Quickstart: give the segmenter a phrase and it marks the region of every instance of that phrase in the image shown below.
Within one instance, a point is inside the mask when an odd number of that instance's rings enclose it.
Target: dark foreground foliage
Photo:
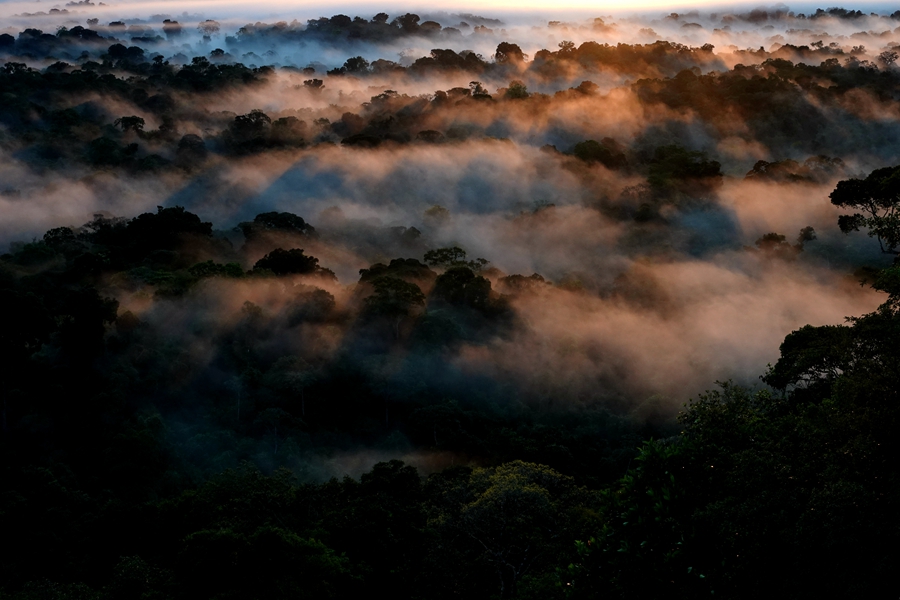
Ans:
[[[874,285],[890,295],[878,310],[841,326],[805,327],[787,336],[778,361],[763,378],[772,390],[754,392],[726,383],[687,406],[680,418],[682,433],[629,451],[647,433],[608,413],[569,414],[498,406],[503,391],[443,390],[396,379],[387,386],[368,366],[403,347],[434,357],[461,336],[503,335],[504,322],[516,318],[487,280],[473,271],[459,247],[431,251],[425,256],[442,274],[411,258],[362,270],[360,288],[369,293],[354,311],[340,311],[325,286],[334,276],[301,250],[269,252],[249,271],[244,251],[275,231],[307,241],[316,230],[295,215],[269,213],[241,226],[253,233],[242,250],[213,235],[210,224],[180,208],[161,209],[130,220],[98,218],[77,230],[59,228],[3,257],[0,299],[7,323],[2,332],[2,439],[4,491],[0,513],[10,554],[1,566],[4,598],[338,598],[373,592],[408,598],[507,597],[754,597],[777,590],[788,597],[870,597],[887,586],[898,559],[897,488],[900,297],[898,266],[877,273]],[[153,292],[158,306],[183,306],[216,281],[281,286],[292,299],[277,316],[248,301],[230,325],[203,332],[216,351],[201,364],[158,324],[153,327],[106,295],[123,290]],[[380,463],[360,477],[309,484],[296,476],[305,458],[351,448],[363,439],[371,447],[451,452],[461,464],[425,476],[398,460]],[[272,327],[310,327],[316,323],[347,326],[346,349],[329,360],[283,354],[265,344]]]
[[[575,597],[709,597],[750,598],[776,593],[782,597],[886,597],[898,555],[898,482],[896,465],[900,450],[894,433],[900,422],[900,355],[896,346],[900,330],[900,266],[882,271],[875,285],[890,297],[876,312],[852,319],[844,326],[805,327],[789,335],[781,345],[781,358],[762,379],[775,390],[754,392],[726,383],[689,404],[679,419],[684,431],[676,439],[645,443],[633,469],[619,483],[601,492],[605,523],[598,534],[579,544],[580,559],[567,568]]]

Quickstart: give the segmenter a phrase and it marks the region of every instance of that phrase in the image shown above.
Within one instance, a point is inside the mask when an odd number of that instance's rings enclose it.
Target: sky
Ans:
[[[723,2],[719,0],[698,0],[691,2],[664,0],[608,0],[600,3],[595,0],[565,0],[561,2],[548,2],[544,0],[493,0],[489,2],[474,0],[439,1],[435,2],[384,0],[357,0],[350,2],[324,2],[320,0],[275,0],[263,4],[246,0],[141,0],[123,1],[106,2],[108,12],[121,16],[145,15],[149,13],[200,14],[217,18],[240,17],[266,18],[294,16],[300,18],[336,14],[340,12],[363,15],[383,11],[390,14],[402,11],[422,12],[442,10],[475,12],[487,16],[499,16],[512,14],[542,16],[564,15],[581,16],[604,14],[621,15],[661,11],[706,10],[710,11],[784,4],[776,2]],[[795,2],[787,3],[793,10],[800,11],[837,6],[875,12],[892,11],[897,7],[889,3],[849,1],[840,2]],[[0,0],[0,18],[28,12],[48,11],[53,8],[65,8],[66,2]],[[68,10],[89,10],[70,6]],[[99,12],[99,5],[90,11]]]

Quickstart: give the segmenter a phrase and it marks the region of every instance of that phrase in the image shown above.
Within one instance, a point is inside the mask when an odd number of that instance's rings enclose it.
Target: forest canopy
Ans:
[[[875,597],[892,587],[897,563],[900,252],[900,12],[776,7],[662,14],[536,17],[429,11],[322,16],[291,14],[259,21],[258,7],[193,8],[175,16],[83,0],[37,12],[0,11],[0,359],[1,525],[8,557],[0,566],[0,599],[227,598],[345,598],[362,594],[413,599]]]

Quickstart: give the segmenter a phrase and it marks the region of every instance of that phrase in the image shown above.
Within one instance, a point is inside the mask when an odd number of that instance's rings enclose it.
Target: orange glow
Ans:
[[[752,2],[723,2],[719,0],[697,0],[690,2],[666,0],[613,0],[602,2],[591,0],[568,0],[551,3],[544,0],[493,0],[487,3],[474,0],[461,0],[450,2],[424,3],[420,0],[404,1],[359,0],[340,4],[330,3],[319,0],[276,0],[262,5],[244,0],[142,0],[119,2],[108,2],[102,7],[97,0],[96,6],[88,8],[81,7],[69,8],[70,14],[91,15],[147,16],[154,13],[189,14],[199,13],[223,18],[240,16],[261,19],[283,16],[302,18],[340,13],[364,15],[382,11],[392,14],[407,11],[422,13],[440,11],[451,12],[471,12],[487,16],[518,14],[541,15],[547,17],[574,15],[600,15],[658,11],[662,12],[703,9],[750,7]],[[66,9],[64,2],[56,4],[48,2],[14,2],[0,4],[0,15],[7,17],[24,13],[46,12],[53,8]],[[848,7],[858,3],[844,2]]]

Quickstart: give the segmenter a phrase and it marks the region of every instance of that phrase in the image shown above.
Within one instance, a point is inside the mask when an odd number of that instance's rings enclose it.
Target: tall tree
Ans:
[[[838,222],[840,229],[845,233],[866,228],[870,237],[876,237],[883,253],[898,254],[900,245],[900,166],[875,169],[864,179],[852,179],[840,181],[830,195],[831,203],[841,208],[858,211],[847,215],[841,215]]]

